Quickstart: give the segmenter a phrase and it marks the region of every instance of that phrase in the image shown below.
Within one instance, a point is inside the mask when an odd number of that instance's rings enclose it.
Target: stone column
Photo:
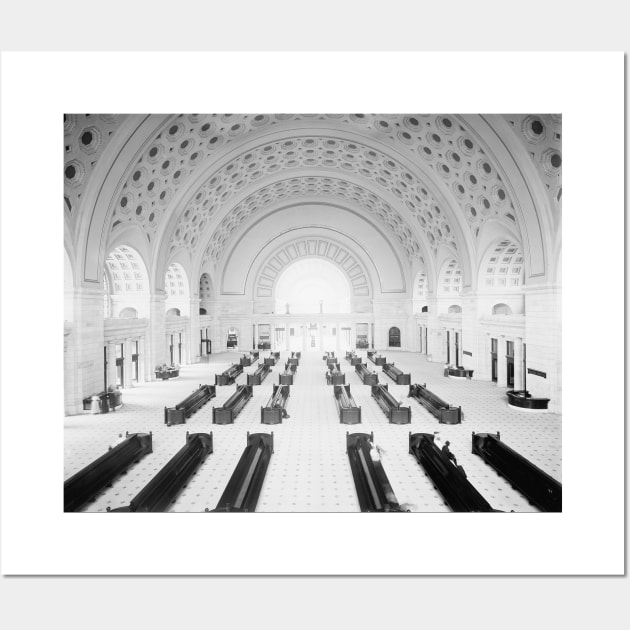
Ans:
[[[285,325],[285,351],[289,351],[290,349],[290,330],[292,325],[291,323],[287,321]]]
[[[108,385],[116,386],[116,374],[117,370],[116,365],[116,348],[117,344],[110,340],[107,344],[107,381]]]
[[[164,342],[165,330],[165,309],[166,295],[165,291],[158,291],[151,296],[149,301],[150,311],[147,335],[145,342],[145,373],[150,381],[155,381],[155,367],[166,363],[166,350]]]
[[[145,353],[145,339],[143,335],[138,341],[138,383],[144,382],[151,379],[146,378],[145,365],[144,357]]]
[[[516,338],[514,341],[514,389],[519,390],[523,389],[523,342],[522,338]]]
[[[186,331],[187,343],[187,363],[197,363],[201,360],[200,347],[199,349],[200,329],[200,317],[199,315],[200,301],[197,297],[190,300],[190,314],[188,326]]]
[[[72,296],[73,302],[72,310],[74,318],[71,331],[68,337],[66,354],[67,360],[67,371],[65,375],[66,383],[64,389],[66,395],[65,406],[66,413],[71,414],[79,413],[83,410],[82,399],[102,391],[104,383],[103,372],[104,324],[103,322],[104,306],[102,286],[95,288],[80,288],[74,291]]]
[[[123,381],[123,388],[132,388],[132,366],[133,368],[132,359],[132,342],[131,338],[125,338],[124,343],[124,358]]]
[[[505,335],[500,335],[498,339],[497,364],[497,387],[507,387],[507,371],[506,348],[507,348]]]

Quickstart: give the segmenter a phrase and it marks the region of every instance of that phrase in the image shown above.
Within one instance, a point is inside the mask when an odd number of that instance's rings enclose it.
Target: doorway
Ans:
[[[507,379],[507,386],[513,388],[514,386],[514,341],[506,341],[506,357]]]
[[[498,368],[497,370],[498,363],[497,359],[498,345],[498,340],[491,337],[491,380],[496,383],[498,379]]]
[[[400,329],[396,327],[391,327],[389,330],[389,338],[388,347],[395,347],[399,348],[401,345],[401,340]]]
[[[446,331],[446,364],[450,366],[450,355],[451,357],[450,348],[450,331]]]
[[[124,344],[116,344],[116,384],[120,387],[124,387]]]

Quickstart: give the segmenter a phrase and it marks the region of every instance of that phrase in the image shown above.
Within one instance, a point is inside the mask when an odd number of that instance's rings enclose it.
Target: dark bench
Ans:
[[[259,358],[259,351],[252,351],[247,355],[243,355],[240,360],[240,365],[244,367],[248,367]]]
[[[247,444],[221,497],[216,507],[212,512],[253,512],[254,513],[271,457],[274,451],[273,444],[273,434],[259,433],[251,434],[247,431]]]
[[[449,376],[459,378],[466,378],[470,380],[472,377],[474,370],[465,368],[461,366],[447,366],[444,371],[444,376]]]
[[[409,433],[409,451],[423,468],[443,497],[446,504],[455,512],[495,512],[493,508],[468,480],[462,467],[458,465],[454,456],[449,449],[449,443],[445,442],[441,449],[434,443],[434,434],[420,433],[413,434]]]
[[[254,373],[247,375],[247,385],[260,385],[269,373],[272,368],[267,364],[259,363],[257,368]]]
[[[364,385],[374,386],[378,384],[378,374],[370,370],[366,364],[359,363],[355,367],[356,373],[362,381]]]
[[[328,385],[345,385],[345,374],[341,372],[339,368],[339,364],[335,364],[332,368],[330,366],[326,374],[326,381]]]
[[[374,363],[375,365],[380,366],[384,365],[386,362],[386,357],[376,353],[375,351],[368,351],[367,353],[368,359]]]
[[[212,433],[196,433],[191,435],[187,431],[185,444],[134,498],[128,506],[110,510],[114,512],[165,512],[200,466],[209,454],[213,452],[213,444]]]
[[[334,360],[335,360],[335,353],[333,352],[326,351],[324,355],[323,356],[323,360],[327,361],[331,359]]]
[[[233,423],[235,419],[245,405],[253,395],[253,388],[249,385],[237,385],[236,390],[227,400],[222,407],[213,407],[213,418],[212,422],[215,424],[228,424]]]
[[[284,373],[279,374],[279,384],[282,385],[289,385],[289,386],[293,385],[294,376],[296,369],[291,370],[289,366],[285,366],[285,370]],[[297,366],[291,366],[294,368]]]
[[[544,410],[548,409],[548,402],[551,400],[547,398],[540,398],[532,397],[530,393],[526,390],[510,390],[507,392],[508,404],[518,408],[533,410]]]
[[[356,424],[361,422],[361,408],[357,406],[350,392],[350,385],[335,385],[333,391],[341,423],[346,424]]]
[[[410,386],[409,391],[409,396],[414,398],[442,423],[447,424],[458,424],[462,422],[463,418],[463,414],[460,407],[454,407],[445,402],[432,392],[426,389],[426,385],[415,384]]]
[[[472,432],[472,453],[479,456],[514,487],[526,497],[528,501],[542,511],[547,512],[562,512],[562,485],[527,459],[500,441],[500,434],[478,433]]]
[[[285,364],[285,371],[289,370],[293,373],[297,372],[297,367],[298,367],[297,363],[290,363],[288,359]]]
[[[387,384],[379,384],[371,387],[371,393],[385,414],[388,418],[390,423],[397,424],[406,424],[411,422],[411,411],[410,407],[403,407],[392,395],[388,390]]]
[[[129,468],[133,463],[137,462],[146,455],[152,452],[152,433],[137,433],[131,434],[127,432],[124,441],[111,448],[104,454],[73,475],[64,482],[64,512],[74,512],[79,510],[88,502],[93,499],[107,486],[112,484],[115,479]]]
[[[353,352],[347,352],[346,355],[346,360],[348,360],[353,367],[362,363],[362,358],[357,355]]]
[[[260,350],[269,350],[271,347],[271,343],[269,342],[260,342],[257,344],[257,348]]]
[[[239,364],[233,364],[221,374],[215,374],[215,386],[221,386],[234,384],[239,375],[243,373],[243,366]]]
[[[216,387],[209,385],[200,385],[199,388],[182,401],[172,408],[164,407],[164,422],[168,427],[176,424],[182,424],[196,411],[212,398],[216,396]]]
[[[282,386],[274,385],[272,395],[269,400],[266,407],[261,407],[261,423],[266,424],[276,424],[281,423],[283,418],[288,418],[289,416],[286,410],[286,405],[290,392],[290,387],[287,385]]]
[[[160,379],[165,380],[178,377],[179,375],[179,368],[170,367],[165,369],[156,369],[155,372],[156,379]]]
[[[348,455],[361,512],[398,512],[402,511],[381,462],[380,458],[373,443],[373,434],[359,433],[349,434],[347,431],[346,436],[347,455]]]
[[[339,367],[338,359],[333,358],[326,360],[327,368],[327,369],[336,368],[337,370],[341,369]]]
[[[278,352],[273,352],[275,353],[270,353],[270,356],[264,358],[264,364],[272,367],[276,365],[278,362],[280,358],[280,353]]]
[[[296,368],[299,364],[299,358],[297,357],[290,357],[286,360],[289,365],[296,366]]]
[[[383,363],[383,370],[396,384],[401,385],[410,385],[411,378],[410,373],[405,374],[398,368],[392,363]]]

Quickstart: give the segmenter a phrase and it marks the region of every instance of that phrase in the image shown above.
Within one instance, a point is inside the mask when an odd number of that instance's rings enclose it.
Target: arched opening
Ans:
[[[190,301],[188,281],[186,273],[183,268],[179,263],[171,263],[169,266],[165,275],[165,289],[167,297],[165,306],[167,310],[167,314],[173,310],[177,310],[179,315],[189,315]]]
[[[181,316],[181,312],[180,309],[176,308],[171,308],[167,310],[166,315],[168,317],[177,317]]]
[[[130,247],[122,245],[113,249],[105,259],[103,287],[104,293],[104,317],[111,317],[118,313],[120,317],[124,317],[121,313],[129,308],[135,311],[134,317],[148,317],[149,313],[148,299],[149,295],[149,284],[147,271],[142,259],[136,250]]]
[[[421,310],[422,313],[428,313],[428,306],[423,306]]]
[[[453,314],[460,313],[461,315],[462,310],[461,306],[457,305],[450,305],[448,309],[448,313],[455,313]]]
[[[443,296],[459,297],[460,295],[462,280],[462,276],[460,267],[458,263],[455,259],[450,259],[443,265],[438,285],[439,293]]]
[[[132,307],[127,307],[123,309],[122,309],[118,316],[121,318],[137,318],[138,314],[136,309]]]
[[[522,314],[525,308],[523,288],[525,275],[524,264],[524,257],[520,245],[511,240],[506,238],[490,246],[482,259],[479,271],[479,287],[489,294],[485,307],[487,313],[491,309],[492,314]],[[498,312],[494,312],[496,305],[500,307]],[[496,303],[498,297],[502,302]]]
[[[207,311],[206,308],[199,307],[199,315],[207,315]]]
[[[401,338],[400,329],[397,327],[390,327],[388,335],[388,346],[397,348],[401,347]]]
[[[233,327],[229,327],[227,335],[227,348],[234,348],[234,349],[238,348],[239,340],[239,332],[237,328]]]
[[[492,315],[508,315],[512,314],[512,310],[507,304],[501,303],[496,303],[492,308]]]
[[[278,279],[275,289],[275,312],[281,314],[349,313],[351,301],[350,286],[344,274],[333,264],[324,260],[310,258],[296,261],[286,269]]]

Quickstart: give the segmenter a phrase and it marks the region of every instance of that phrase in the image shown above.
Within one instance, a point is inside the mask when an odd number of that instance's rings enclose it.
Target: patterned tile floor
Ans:
[[[408,432],[434,433],[438,445],[450,440],[450,449],[465,470],[470,481],[496,510],[520,512],[538,511],[491,468],[471,452],[471,432],[500,432],[503,441],[561,482],[561,415],[548,413],[520,412],[508,408],[504,390],[488,382],[442,377],[443,365],[428,362],[424,356],[407,352],[383,351],[403,372],[411,372],[411,382],[424,384],[447,402],[461,406],[465,416],[461,425],[442,425],[414,399],[407,398],[408,386],[399,386],[358,352],[400,402],[412,409],[411,425],[392,425],[346,360],[339,361],[356,403],[362,407],[362,424],[349,426],[339,422],[331,386],[326,385],[322,352],[303,352],[287,405],[288,418],[278,425],[262,425],[259,411],[267,402],[289,353],[281,352],[281,359],[260,386],[254,386],[254,395],[231,425],[212,425],[212,406],[221,406],[233,392],[236,386],[217,387],[217,395],[182,425],[167,427],[163,421],[163,408],[178,403],[201,384],[214,384],[214,377],[239,359],[242,353],[228,352],[210,355],[208,362],[182,367],[180,379],[147,383],[123,391],[123,408],[105,415],[85,414],[65,417],[64,458],[66,479],[104,453],[125,432],[153,432],[153,453],[140,460],[83,510],[101,512],[126,505],[185,443],[186,432],[213,432],[214,449],[173,504],[172,512],[201,512],[216,505],[246,445],[246,432],[274,432],[274,450],[256,510],[263,512],[356,512],[360,510],[344,445],[346,432],[374,432],[374,442],[382,449],[381,460],[399,502],[409,504],[411,511],[439,512],[450,511],[415,458],[408,453]],[[256,370],[254,363],[237,380],[238,385],[246,382],[246,374]]]

